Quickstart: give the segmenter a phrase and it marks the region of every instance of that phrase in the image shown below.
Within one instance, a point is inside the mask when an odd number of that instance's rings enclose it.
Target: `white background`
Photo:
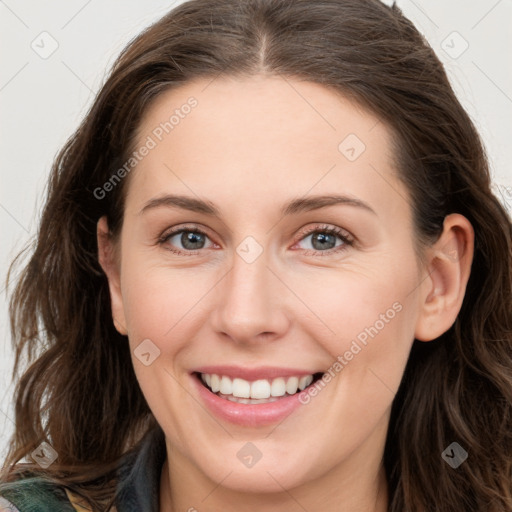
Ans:
[[[35,234],[46,180],[53,160],[57,152],[78,125],[102,83],[106,72],[118,54],[131,38],[178,3],[161,0],[134,1],[58,0],[39,2],[32,0],[0,0],[0,156],[0,406],[0,462],[6,452],[8,438],[13,430],[12,386],[11,377],[13,361],[4,282],[8,264],[29,238]],[[512,204],[512,150],[510,141],[512,122],[512,70],[510,56],[512,45],[512,0],[398,0],[398,4],[428,40],[444,63],[457,94],[482,134],[490,157],[496,192],[509,209]],[[50,48],[51,40],[40,34],[46,30],[58,44],[56,51],[45,60],[32,49],[32,44]],[[454,58],[467,45],[467,51]],[[47,38],[42,44],[41,37]]]

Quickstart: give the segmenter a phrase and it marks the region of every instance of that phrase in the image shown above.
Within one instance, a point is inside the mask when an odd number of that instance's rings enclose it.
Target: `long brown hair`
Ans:
[[[310,81],[330,87],[377,115],[395,134],[396,166],[411,195],[417,241],[422,247],[438,238],[446,215],[457,211],[468,218],[476,232],[475,253],[464,302],[454,326],[430,344],[415,341],[393,406],[384,456],[390,496],[389,511],[512,511],[512,407],[511,220],[491,191],[487,157],[475,127],[455,96],[440,61],[412,23],[397,9],[372,0],[194,0],[181,4],[135,38],[121,54],[83,122],[58,155],[52,169],[39,230],[10,300],[11,327],[16,351],[14,378],[19,376],[15,397],[16,427],[2,479],[7,482],[20,476],[20,460],[46,439],[58,453],[58,460],[38,474],[75,490],[98,508],[114,498],[114,471],[122,455],[135,446],[155,422],[136,380],[126,339],[113,328],[107,280],[97,260],[96,223],[105,214],[114,238],[120,233],[127,179],[101,198],[93,193],[113,176],[134,149],[135,131],[148,105],[159,93],[198,77],[272,75]],[[455,470],[442,459],[441,452],[455,440],[469,453],[468,460]],[[21,263],[21,253],[10,268]]]

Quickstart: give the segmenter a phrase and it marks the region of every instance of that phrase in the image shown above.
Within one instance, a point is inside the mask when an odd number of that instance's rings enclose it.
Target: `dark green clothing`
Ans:
[[[161,470],[166,457],[165,438],[162,430],[158,427],[146,434],[135,451],[124,456],[117,474],[116,505],[117,512],[159,512],[159,491]],[[64,489],[47,483],[36,477],[28,477],[11,483],[0,483],[0,496],[12,503],[21,512],[76,512],[68,499]]]

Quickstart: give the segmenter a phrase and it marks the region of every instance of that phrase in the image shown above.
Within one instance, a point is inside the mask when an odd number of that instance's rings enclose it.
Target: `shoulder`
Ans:
[[[0,512],[74,512],[75,510],[71,504],[64,489],[56,485],[36,477],[27,477],[14,482],[4,483],[0,483]]]

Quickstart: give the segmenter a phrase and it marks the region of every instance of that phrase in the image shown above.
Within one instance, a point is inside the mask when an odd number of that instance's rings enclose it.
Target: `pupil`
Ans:
[[[187,250],[192,250],[196,249],[201,248],[201,244],[205,241],[200,239],[204,236],[200,233],[188,232],[183,232],[181,238],[181,242]],[[193,244],[199,244],[199,247],[195,245]]]
[[[318,233],[312,237],[312,243],[314,248],[317,249],[324,249],[326,248],[325,243],[329,244],[330,241],[332,245],[332,247],[326,247],[328,248],[334,248],[335,246],[335,238],[333,235],[329,234],[322,233]],[[318,247],[316,243],[314,242],[319,242],[320,244]],[[328,239],[330,238],[331,240]]]

